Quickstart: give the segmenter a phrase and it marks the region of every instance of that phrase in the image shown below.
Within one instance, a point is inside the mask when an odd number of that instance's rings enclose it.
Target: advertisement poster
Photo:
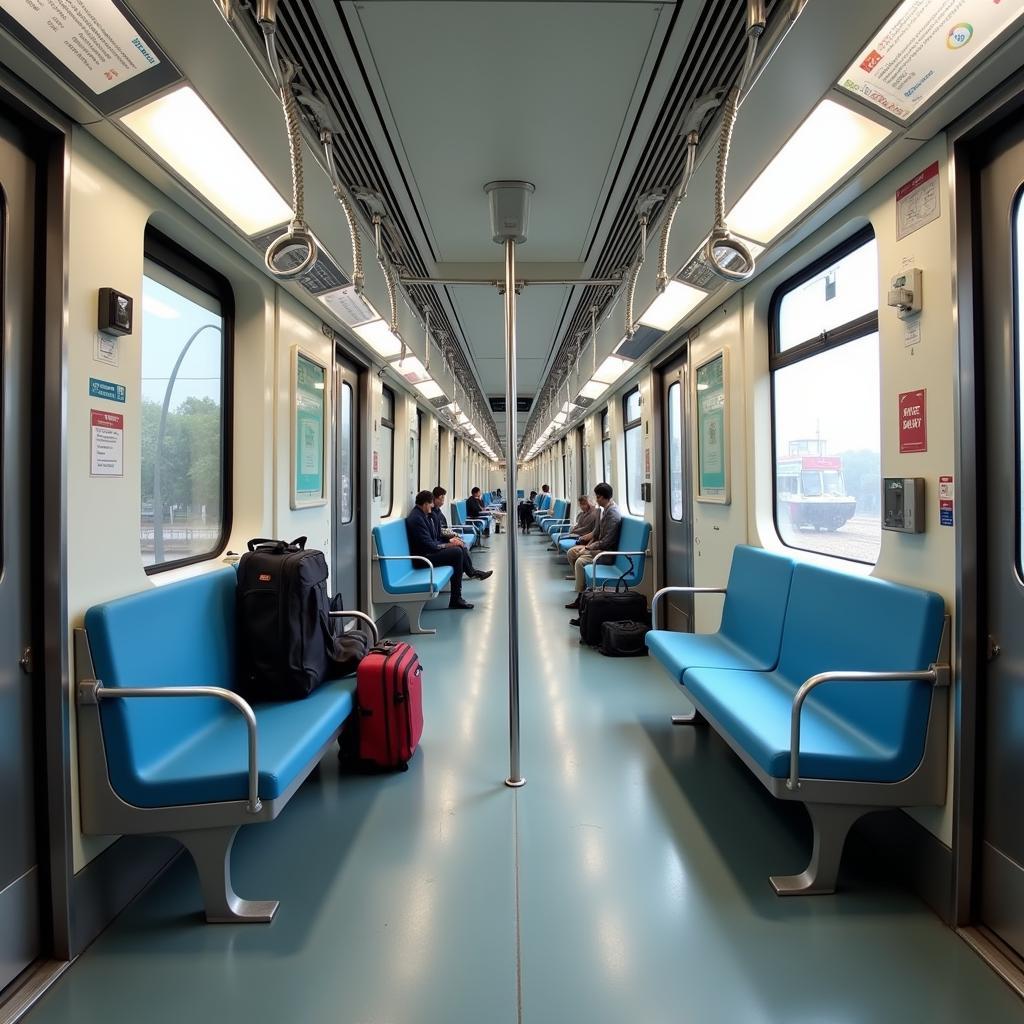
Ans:
[[[326,368],[296,347],[293,350],[293,454],[292,509],[326,504],[325,475]]]
[[[698,473],[697,500],[725,504],[729,502],[726,376],[726,355],[724,349],[696,367],[695,378],[697,419]]]
[[[98,95],[161,63],[159,59],[112,0],[0,0],[0,9],[10,16],[69,71]]]
[[[990,0],[911,0],[902,4],[841,78],[842,87],[900,120],[907,121],[947,84],[954,75],[978,57],[1024,15],[1024,6],[1017,2],[994,2]]]
[[[926,388],[899,394],[899,449],[901,453],[917,453],[927,451],[927,433]]]

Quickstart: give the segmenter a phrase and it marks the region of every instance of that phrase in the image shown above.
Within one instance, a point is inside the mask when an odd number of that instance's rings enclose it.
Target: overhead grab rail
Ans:
[[[305,189],[304,185],[301,119],[292,85],[298,69],[289,61],[279,59],[276,43],[277,15],[277,0],[258,0],[257,19],[264,36],[270,68],[281,99],[288,139],[292,182],[292,218],[286,231],[271,242],[266,251],[264,264],[271,274],[280,280],[292,280],[301,276],[311,268],[318,258],[318,247],[304,219]],[[303,257],[294,265],[283,266],[278,262],[283,254],[293,252],[298,246],[305,249]]]

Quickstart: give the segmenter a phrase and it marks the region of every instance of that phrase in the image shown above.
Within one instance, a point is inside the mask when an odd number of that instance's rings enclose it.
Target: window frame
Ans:
[[[624,446],[624,479],[625,485],[623,489],[626,509],[630,515],[637,516],[645,514],[643,508],[636,512],[632,507],[630,501],[630,468],[628,435],[631,430],[641,430],[641,452],[642,450],[642,414],[639,403],[641,400],[639,383],[622,395],[621,402],[623,425],[622,434]],[[629,401],[635,394],[638,399],[638,415],[632,420],[627,419],[627,413]],[[641,488],[643,482],[642,461],[641,457],[640,474]],[[644,504],[641,496],[640,503]]]
[[[682,378],[671,381],[666,392],[666,409],[667,443],[664,457],[667,468],[667,491],[669,518],[672,523],[683,523],[685,508],[685,463],[683,447],[684,428],[683,417],[683,404]],[[672,485],[674,472],[672,443],[673,437],[673,409],[677,409],[679,414],[679,460],[680,496],[679,517],[674,514]],[[673,400],[673,389],[678,389],[675,404]]]
[[[601,445],[602,461],[602,481],[610,484],[611,476],[609,463],[609,455],[612,455],[610,441],[611,443],[611,435],[609,423],[609,408],[607,406],[600,414]]]
[[[416,448],[416,494],[422,489],[421,483],[422,475],[422,451],[424,422],[425,418],[423,410],[417,407],[416,413],[417,419]]]
[[[148,576],[217,558],[226,549],[231,532],[233,516],[233,488],[235,304],[233,290],[227,278],[198,259],[185,248],[151,225],[147,225],[144,234],[144,260],[148,260],[220,302],[222,325],[221,397],[222,422],[221,441],[221,530],[213,547],[202,553],[142,566]],[[141,370],[141,350],[145,343],[142,333],[143,321],[140,317],[140,374]],[[140,490],[140,522],[141,518],[141,494]]]
[[[873,227],[870,223],[777,286],[771,297],[768,322],[771,438],[772,519],[778,541],[786,548],[820,557],[869,566],[877,565],[878,558],[873,562],[789,544],[783,537],[778,520],[778,449],[776,435],[776,371],[817,356],[873,334],[879,334],[879,310],[858,317],[833,329],[794,345],[784,352],[780,351],[779,325],[781,304],[785,296],[859,248],[877,239]],[[879,356],[881,352],[881,340],[879,335]]]
[[[1024,579],[1024,496],[1024,487],[1022,459],[1022,402],[1024,398],[1024,387],[1021,346],[1024,341],[1024,288],[1020,287],[1022,283],[1021,251],[1024,247],[1024,231],[1018,230],[1024,222],[1024,183],[1017,190],[1011,203],[1010,221],[1011,291],[1011,306],[1014,374],[1013,387],[1015,393],[1014,412],[1014,470],[1016,526],[1015,531],[1015,569],[1019,577]]]
[[[395,450],[395,434],[396,392],[387,385],[383,383],[380,423],[382,438],[385,430],[390,430],[390,455],[389,466],[390,476],[388,493],[389,501],[387,509],[383,511],[382,518],[386,519],[391,516],[394,506]],[[389,395],[391,399],[391,408],[392,416],[389,418],[384,415],[385,401],[384,395]],[[383,485],[384,474],[380,473]]]

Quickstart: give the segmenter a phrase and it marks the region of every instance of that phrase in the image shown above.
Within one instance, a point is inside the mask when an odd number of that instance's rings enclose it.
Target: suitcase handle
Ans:
[[[252,552],[258,550],[269,550],[275,553],[284,553],[290,550],[304,550],[307,538],[306,536],[301,536],[289,543],[282,540],[267,538],[256,538],[248,541],[248,550]]]

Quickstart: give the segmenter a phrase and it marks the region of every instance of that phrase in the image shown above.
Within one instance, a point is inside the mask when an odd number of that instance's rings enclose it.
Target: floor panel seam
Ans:
[[[514,859],[515,943],[517,1024],[523,1024],[522,946],[522,933],[520,887],[520,855],[518,809],[518,792],[513,791],[514,811],[513,829],[514,841]]]

